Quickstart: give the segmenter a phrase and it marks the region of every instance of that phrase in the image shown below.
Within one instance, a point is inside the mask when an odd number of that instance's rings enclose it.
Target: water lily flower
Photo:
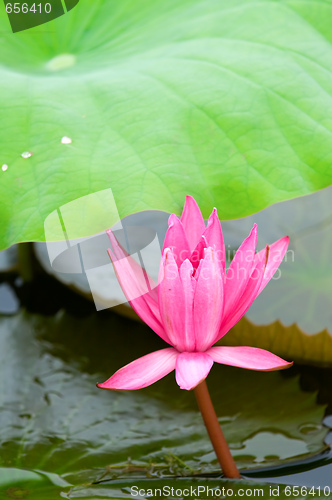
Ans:
[[[174,214],[170,216],[161,259],[158,286],[124,250],[118,243],[112,232],[107,231],[114,250],[108,250],[120,284],[131,306],[146,324],[170,346],[143,356],[120,369],[105,382],[98,384],[99,388],[113,390],[132,390],[147,387],[168,374],[175,369],[176,381],[181,389],[191,390],[198,386],[207,376],[214,362],[254,370],[270,371],[289,368],[292,364],[265,350],[253,347],[234,347],[215,345],[242,317],[272,277],[281,262],[288,247],[289,238],[285,236],[256,254],[257,229],[255,225],[236,253],[226,273],[225,249],[222,232],[216,209],[212,212],[206,228],[200,209],[192,196],[187,196],[183,212],[180,219]]]

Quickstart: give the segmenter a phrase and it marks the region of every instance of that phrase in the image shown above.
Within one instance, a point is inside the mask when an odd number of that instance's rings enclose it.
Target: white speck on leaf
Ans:
[[[64,144],[70,144],[72,143],[72,139],[71,138],[67,136],[63,136],[61,139],[61,143]]]
[[[25,151],[21,154],[22,158],[26,159],[31,157],[33,154],[33,153],[29,151]]]

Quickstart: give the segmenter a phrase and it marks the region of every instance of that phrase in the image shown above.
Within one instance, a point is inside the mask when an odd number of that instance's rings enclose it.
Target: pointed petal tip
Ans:
[[[195,201],[195,200],[192,195],[187,194],[185,198],[186,200],[186,201],[190,199],[191,200]]]
[[[191,271],[192,273],[193,271],[193,266],[189,259],[185,259],[182,263],[180,267],[180,270],[187,270],[187,269]]]
[[[118,248],[120,246],[114,234],[111,229],[109,229],[105,231],[113,247],[117,247]]]
[[[187,194],[185,198],[185,202],[184,206],[185,205],[188,203],[192,203],[196,206],[199,207],[199,206],[195,198],[191,195]]]
[[[192,195],[186,195],[182,213],[181,217],[183,216],[186,209],[190,209],[195,208],[200,212],[200,209],[198,204],[195,199]]]
[[[286,363],[279,368],[276,368],[276,370],[280,369],[279,370],[291,368],[293,366],[294,362],[295,361],[288,362],[285,360],[284,360],[285,362]]]
[[[249,233],[249,234],[245,239],[240,246],[240,247],[245,244],[247,243],[248,245],[248,242],[254,240],[255,242],[255,249],[256,251],[257,237],[257,225],[255,222],[252,228]]]
[[[200,209],[195,199],[191,196],[187,195],[181,216],[180,221],[183,227],[191,253],[197,245],[199,240],[205,229],[205,225],[203,217]]]
[[[97,383],[96,386],[96,387],[100,389],[112,390],[111,388],[106,386],[105,384],[107,383],[105,382],[101,383]]]
[[[173,213],[169,216],[168,221],[168,229],[172,228],[176,229],[178,228],[177,224],[181,221],[180,220],[178,216],[175,214]],[[175,228],[174,227],[175,225]]]
[[[263,371],[267,372],[272,371],[278,371],[287,369],[292,367],[294,363],[293,361],[291,362],[287,362],[287,361],[280,358],[280,359],[284,362],[280,364],[270,368],[257,368],[251,369],[255,371]],[[245,366],[244,368],[246,368]]]
[[[266,371],[264,372],[273,371],[278,371],[290,368],[293,366],[294,362],[289,362],[280,358],[279,358],[281,361],[281,363],[272,367],[268,368],[255,368],[252,370],[257,371]]]
[[[183,211],[181,217],[183,217],[186,210],[190,210],[192,213],[193,209],[196,213],[196,216],[198,213],[201,217],[201,212],[198,204],[194,197],[190,195],[186,195]]]
[[[271,246],[276,246],[282,244],[286,244],[287,247],[289,243],[289,241],[290,239],[288,235],[287,235],[283,237],[278,240],[269,246],[273,247]]]
[[[106,232],[109,238],[114,237],[113,233],[111,229],[107,229]]]
[[[103,383],[98,383],[97,382],[96,387],[103,390],[116,391],[128,391],[133,389],[119,388],[107,387],[106,383],[107,381]]]
[[[169,227],[173,226],[176,221],[179,218],[173,213],[169,216],[168,221],[168,223]]]
[[[219,222],[218,212],[217,214],[217,209],[218,208],[214,207],[209,217],[207,227],[211,225],[214,221],[216,218]]]

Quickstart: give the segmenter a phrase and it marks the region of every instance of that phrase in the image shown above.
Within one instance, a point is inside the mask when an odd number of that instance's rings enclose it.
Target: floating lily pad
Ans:
[[[332,336],[325,330],[319,333],[313,335],[309,335],[300,330],[295,324],[287,327],[278,322],[267,325],[255,325],[244,317],[240,322],[235,325],[219,343],[223,345],[246,345],[263,348],[272,351],[285,358],[303,363],[312,364],[322,366],[332,366]]]
[[[276,497],[282,499],[286,499],[293,496],[297,496],[301,500],[308,497],[310,490],[312,495],[324,494],[324,498],[332,498],[329,487],[324,488],[314,490],[309,487],[302,487],[297,486],[293,491],[291,486],[287,486],[284,484],[268,484],[256,481],[246,479],[241,481],[234,481],[218,478],[202,479],[204,478],[196,478],[182,479],[150,479],[146,480],[138,479],[129,481],[123,480],[114,481],[96,485],[74,488],[68,493],[68,498],[101,500],[105,498],[110,498],[118,500],[135,497],[139,499],[158,498],[174,500],[187,497],[205,499],[210,498],[214,500],[222,498],[235,496],[270,498]]]
[[[0,468],[23,469],[43,474],[51,481],[75,485],[113,477],[126,468],[129,461],[137,465],[144,475],[153,468],[167,476],[217,472],[219,468],[197,408],[193,393],[180,390],[174,381],[174,373],[145,390],[128,392],[111,392],[97,390],[95,384],[106,379],[115,370],[136,357],[163,346],[163,342],[142,325],[115,315],[98,313],[83,319],[77,319],[60,312],[55,318],[36,316],[23,313],[19,316],[2,318],[0,322]],[[297,378],[283,378],[279,372],[261,373],[216,365],[209,376],[208,382],[221,424],[240,469],[279,464],[314,455],[325,449],[324,440],[327,430],[322,424],[324,407],[316,404],[316,394],[301,392]]]
[[[59,499],[60,493],[64,494],[69,491],[71,485],[55,474],[42,472],[43,471],[32,471],[21,469],[5,467],[5,468],[0,467],[0,493],[2,499],[27,500],[52,500]]]
[[[0,89],[2,116],[0,129],[1,171],[0,193],[2,221],[0,249],[19,241],[44,240],[44,222],[49,215],[66,204],[108,188],[112,190],[120,217],[148,208],[180,212],[186,193],[194,195],[207,217],[212,204],[221,207],[224,219],[245,216],[278,201],[306,194],[331,184],[332,80],[331,73],[332,49],[331,6],[323,0],[296,1],[210,0],[144,0],[118,2],[103,0],[93,5],[82,1],[68,13],[44,25],[13,34],[5,11],[1,17]],[[95,206],[94,211],[85,217],[78,211],[73,237],[87,236],[106,228],[109,224]]]
[[[247,478],[240,480],[229,480],[217,477],[205,478],[172,478],[162,479],[157,477],[146,479],[140,477],[117,479],[86,484],[81,486],[68,487],[59,485],[50,486],[38,480],[38,474],[30,473],[32,477],[22,482],[22,477],[30,475],[21,472],[21,482],[14,487],[0,490],[6,499],[49,500],[62,498],[75,499],[102,500],[107,499],[118,500],[136,498],[140,499],[157,498],[175,500],[186,497],[219,499],[223,497],[223,493],[228,496],[240,496],[271,497],[272,493],[277,498],[286,499],[293,495],[293,487],[285,484],[271,484],[257,480],[251,480]],[[299,491],[298,499],[307,498],[307,494],[311,491],[311,495],[319,495],[318,489],[314,490],[309,486],[296,486],[294,490],[295,495]],[[324,494],[324,498],[332,498],[327,487],[319,489]]]

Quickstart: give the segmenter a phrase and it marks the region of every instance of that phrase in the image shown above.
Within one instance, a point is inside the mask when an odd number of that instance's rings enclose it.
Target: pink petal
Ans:
[[[210,355],[214,362],[253,370],[270,371],[289,368],[294,362],[288,362],[266,350],[258,348],[245,346],[243,347],[236,347],[216,346],[209,349],[206,353]]]
[[[214,340],[219,331],[223,313],[224,298],[223,291],[223,279],[220,272],[220,268],[212,248],[205,249],[205,256],[199,267],[197,282],[194,299],[194,322],[196,343],[195,350],[200,351],[204,351],[214,343]]]
[[[207,353],[201,352],[184,352],[179,354],[176,360],[176,380],[181,389],[190,390],[197,386],[200,382],[206,378],[213,364],[213,360]]]
[[[183,225],[175,214],[172,214],[169,218],[168,223],[169,227],[166,233],[162,253],[167,248],[171,248],[178,266],[180,266],[184,260],[189,259],[191,252],[185,231]]]
[[[194,269],[197,269],[201,260],[204,258],[204,250],[209,247],[208,246],[205,236],[201,236],[199,241],[195,248],[191,254],[190,258],[190,262],[192,263]]]
[[[131,306],[143,321],[164,340],[169,343],[170,342],[162,325],[158,302],[158,298],[156,285],[150,277],[148,281],[154,285],[153,289],[149,290],[146,278],[146,273],[141,267],[118,243],[112,232],[108,231],[108,235],[111,241],[114,250],[114,254],[109,248],[108,250],[117,278],[126,297]]]
[[[176,350],[172,348],[168,348],[153,352],[135,360],[120,369],[111,377],[103,383],[97,384],[97,387],[110,390],[134,390],[146,387],[152,384],[162,378],[175,369],[176,359],[178,354]]]
[[[180,275],[183,291],[184,302],[183,313],[182,311],[184,324],[183,327],[183,346],[184,350],[192,350],[195,345],[194,327],[193,314],[193,310],[194,294],[196,286],[196,281],[193,277],[193,267],[189,260],[185,260],[181,266],[180,271]]]
[[[225,269],[225,265],[226,259],[224,243],[221,225],[218,216],[216,208],[214,208],[212,213],[209,218],[207,227],[204,232],[204,235],[207,241],[207,246],[212,247],[214,250],[216,258],[218,262],[223,273],[224,273]]]
[[[149,295],[153,300],[151,301],[153,305],[158,309],[158,298],[157,285],[154,281],[142,267],[133,259],[131,255],[127,253],[119,243],[111,230],[110,229],[106,231],[109,238],[113,248],[114,256],[110,249],[108,253],[113,261],[120,260],[127,258],[132,268],[137,274],[139,277],[144,276],[144,280],[141,280],[141,284],[143,288],[149,290]],[[159,311],[160,310],[156,311],[159,317]]]
[[[242,295],[249,281],[254,262],[257,239],[257,227],[255,223],[253,228],[248,236],[239,247],[228,269],[225,282],[225,301],[224,318],[227,319]]]
[[[199,240],[205,229],[204,221],[200,210],[196,202],[192,196],[187,195],[183,211],[180,219],[184,228],[184,230],[188,240],[191,252],[194,250]]]
[[[246,287],[243,292],[242,295],[229,311],[228,316],[224,315],[221,328],[218,335],[215,339],[213,343],[220,339],[224,335],[239,321],[249,308],[257,296],[263,277],[269,250],[268,245],[265,250],[265,259],[258,260],[251,273]]]
[[[289,237],[285,236],[272,244],[269,248],[269,255],[262,282],[257,295],[262,291],[273,276],[280,264],[287,250],[289,242]],[[260,259],[265,259],[265,248],[256,254],[255,259],[255,263]]]
[[[162,259],[159,278],[159,304],[162,322],[168,337],[172,345],[179,351],[189,350],[193,350],[195,345],[195,339],[192,324],[193,323],[192,316],[194,289],[195,281],[192,277],[193,269],[191,263],[187,260],[184,262],[179,270],[172,251],[169,249],[165,249]]]

